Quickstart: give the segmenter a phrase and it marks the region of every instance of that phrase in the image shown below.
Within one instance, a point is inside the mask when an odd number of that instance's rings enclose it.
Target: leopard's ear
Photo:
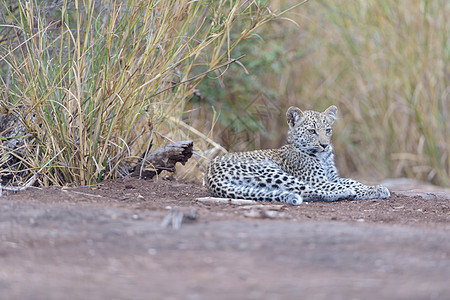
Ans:
[[[334,122],[337,118],[337,112],[338,110],[336,106],[334,105],[332,105],[323,112],[327,119],[330,124],[333,124]]]
[[[287,118],[287,122],[289,126],[291,129],[300,123],[300,122],[303,118],[304,114],[303,113],[299,108],[292,106],[291,106],[288,110],[286,114]]]

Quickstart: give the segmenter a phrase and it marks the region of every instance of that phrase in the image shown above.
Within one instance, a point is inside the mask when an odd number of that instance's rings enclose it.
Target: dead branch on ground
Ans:
[[[152,152],[139,163],[135,167],[131,174],[132,177],[138,177],[151,179],[151,178],[165,170],[171,172],[175,172],[175,166],[177,162],[180,162],[183,166],[193,154],[193,141],[181,141],[160,148]]]

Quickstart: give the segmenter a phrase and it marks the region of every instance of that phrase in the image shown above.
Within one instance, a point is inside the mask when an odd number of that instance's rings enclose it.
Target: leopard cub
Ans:
[[[300,204],[304,201],[334,201],[346,199],[382,199],[390,197],[390,191],[383,185],[369,186],[354,180],[339,177],[334,161],[334,151],[331,143],[332,125],[336,119],[337,107],[333,105],[323,112],[309,111],[302,111],[296,107],[290,107],[287,112],[287,122],[289,126],[287,144],[279,149],[260,150],[238,153],[232,153],[217,157],[209,164],[205,176],[207,187],[212,195],[218,197],[266,201],[278,201],[296,205]]]

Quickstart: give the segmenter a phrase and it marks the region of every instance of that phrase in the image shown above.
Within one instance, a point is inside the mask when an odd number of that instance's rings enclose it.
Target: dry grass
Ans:
[[[445,120],[450,120],[450,79],[449,75],[450,47],[448,33],[450,29],[450,7],[445,0],[431,1],[353,1],[337,1],[331,7],[324,1],[314,9],[323,11],[325,18],[317,15],[317,30],[312,32],[315,38],[320,37],[316,50],[307,53],[309,66],[314,72],[305,71],[308,77],[317,77],[316,82],[307,79],[297,99],[305,99],[321,106],[330,103],[338,104],[342,112],[335,143],[342,158],[339,163],[349,170],[355,169],[367,174],[393,177],[404,176],[418,178],[442,185],[448,185],[450,181],[450,123]]]
[[[151,1],[52,1],[59,6],[49,9],[45,1],[22,1],[12,2],[2,0],[0,4],[2,8],[3,28],[12,29],[12,36],[0,45],[0,88],[2,113],[12,115],[23,127],[23,145],[17,150],[2,146],[2,169],[0,175],[17,183],[24,182],[38,171],[42,174],[39,179],[41,185],[92,184],[100,180],[128,174],[127,167],[154,144],[161,144],[163,134],[155,134],[171,129],[166,120],[183,112],[183,102],[190,97],[199,81],[211,70],[232,61],[231,51],[238,43],[252,35],[253,31],[276,16],[256,1],[243,1],[222,0],[213,2],[183,0]],[[242,29],[239,36],[232,40],[228,33],[237,23]]]

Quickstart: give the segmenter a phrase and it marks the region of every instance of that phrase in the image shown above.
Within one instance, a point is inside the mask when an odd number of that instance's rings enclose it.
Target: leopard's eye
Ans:
[[[308,132],[312,134],[316,134],[316,130],[314,129],[308,129]]]
[[[327,128],[326,131],[327,134],[331,133],[331,128]]]

